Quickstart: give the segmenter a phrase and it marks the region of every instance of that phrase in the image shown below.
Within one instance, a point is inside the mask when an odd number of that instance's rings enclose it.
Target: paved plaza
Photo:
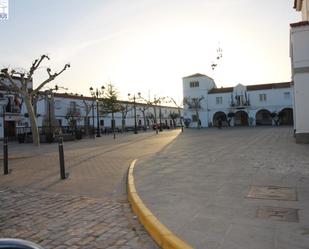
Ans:
[[[184,134],[179,131],[163,132],[156,136],[153,132],[134,135],[121,135],[115,140],[109,135],[94,140],[86,139],[76,142],[64,143],[66,168],[70,178],[60,181],[58,151],[57,144],[44,144],[38,149],[34,149],[32,145],[11,143],[9,147],[10,157],[9,166],[12,171],[8,176],[0,175],[0,237],[16,237],[33,241],[48,249],[57,248],[157,249],[157,247],[132,212],[127,200],[126,187],[126,178],[128,166],[133,159],[138,159],[134,172],[137,191],[146,205],[168,229],[197,249],[309,249],[309,145],[295,144],[291,127],[263,127],[259,128],[193,129],[185,129]]]
[[[295,144],[292,127],[269,127],[247,128],[205,129],[199,130],[187,129],[162,151],[155,155],[138,161],[134,171],[134,175],[137,191],[145,204],[165,226],[196,249],[304,249],[309,247],[309,145]]]
[[[69,174],[69,178],[65,180],[60,180],[58,152],[58,144],[42,144],[40,148],[35,148],[30,144],[23,144],[9,143],[9,168],[13,171],[7,176],[2,175],[3,169],[1,163],[0,188],[0,237],[15,237],[35,242],[47,249],[65,248],[78,249],[95,248],[122,249],[153,249],[158,248],[139,223],[129,206],[126,193],[126,178],[128,166],[133,159],[152,155],[165,147],[179,134],[179,130],[160,133],[156,136],[154,132],[141,133],[137,135],[121,135],[115,140],[110,136],[104,136],[95,140],[85,139],[80,141],[64,143],[66,169]]]

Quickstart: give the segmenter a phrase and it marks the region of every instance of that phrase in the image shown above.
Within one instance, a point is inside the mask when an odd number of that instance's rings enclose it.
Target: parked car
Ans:
[[[0,239],[0,249],[43,249],[42,247],[38,246],[38,245],[28,241],[17,239]]]

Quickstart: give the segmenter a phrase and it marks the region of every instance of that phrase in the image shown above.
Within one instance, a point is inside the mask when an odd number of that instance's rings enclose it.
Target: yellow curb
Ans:
[[[21,155],[19,156],[8,156],[9,161],[10,160],[25,159],[35,157],[32,155]],[[0,160],[4,160],[4,157],[2,156],[1,155]]]
[[[131,164],[129,168],[128,175],[128,199],[132,207],[133,212],[137,215],[140,221],[151,236],[157,243],[161,248],[166,249],[194,249],[192,247],[182,240],[175,235],[160,222],[152,213],[146,206],[141,199],[138,194],[135,186],[133,172],[137,159],[135,159]]]

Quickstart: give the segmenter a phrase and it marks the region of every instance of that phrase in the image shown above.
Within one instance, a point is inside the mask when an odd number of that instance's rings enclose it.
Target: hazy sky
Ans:
[[[72,67],[54,82],[69,88],[69,92],[77,92],[89,95],[89,86],[98,87],[111,81],[125,97],[128,92],[141,92],[148,97],[148,90],[153,95],[162,96],[167,95],[181,99],[182,90],[182,77],[199,72],[206,74],[214,78],[218,86],[233,86],[239,83],[254,84],[287,81],[291,79],[289,52],[289,23],[300,21],[300,14],[293,10],[293,0],[120,0],[26,0],[9,0],[9,20],[0,22],[0,67],[15,67],[28,68],[36,57],[46,53],[51,57],[51,61],[43,65],[59,71],[65,63],[70,62]],[[223,57],[216,70],[212,71],[210,66],[216,55],[216,50],[219,43],[223,50]],[[45,74],[45,66],[39,72]]]

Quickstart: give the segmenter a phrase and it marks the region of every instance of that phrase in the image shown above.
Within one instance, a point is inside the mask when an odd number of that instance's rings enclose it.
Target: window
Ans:
[[[199,87],[199,81],[194,81],[190,82],[190,88],[194,88]]]
[[[290,92],[284,92],[284,99],[290,99]]]
[[[223,103],[223,98],[221,97],[216,97],[216,104],[219,105]]]
[[[260,102],[264,102],[268,99],[267,98],[266,94],[259,94],[259,95]]]

